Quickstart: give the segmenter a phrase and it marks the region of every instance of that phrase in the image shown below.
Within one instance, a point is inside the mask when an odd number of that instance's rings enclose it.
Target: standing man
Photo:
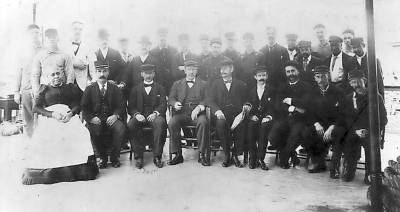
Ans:
[[[244,167],[238,156],[243,154],[243,144],[245,139],[245,127],[246,125],[243,120],[235,129],[232,129],[232,125],[236,116],[241,114],[245,115],[250,111],[251,105],[245,102],[247,98],[247,89],[245,83],[232,77],[234,66],[232,59],[227,58],[221,62],[219,66],[220,68],[221,78],[214,80],[210,88],[208,103],[211,109],[211,113],[214,115],[213,120],[216,120],[216,128],[217,134],[222,144],[225,158],[222,164],[223,167],[227,167],[231,165],[231,151],[232,153],[232,158],[236,167]],[[236,139],[232,140],[232,132]],[[231,149],[232,143],[234,147]]]
[[[101,28],[98,32],[99,49],[95,52],[95,57],[96,55],[95,62],[98,64],[104,65],[108,65],[109,69],[109,73],[108,80],[114,83],[121,89],[125,88],[125,83],[121,80],[123,80],[124,72],[123,67],[124,69],[124,63],[120,53],[116,50],[112,48],[109,47],[109,39],[110,35],[107,30]]]
[[[162,155],[167,133],[167,125],[165,117],[167,106],[164,88],[158,83],[153,81],[155,74],[155,66],[150,64],[145,64],[141,66],[141,74],[144,81],[136,86],[132,89],[128,103],[128,112],[131,117],[130,121],[128,123],[129,135],[132,140],[132,146],[134,153],[134,157],[136,161],[136,167],[140,169],[144,166],[143,155],[146,144],[143,138],[144,133],[142,128],[151,126],[153,138],[152,146],[153,150],[153,163],[159,168],[163,168]]]
[[[368,77],[367,58],[368,58],[367,53],[365,49],[365,44],[362,37],[357,37],[352,39],[351,40],[351,45],[355,55],[353,58],[355,64],[358,69],[363,71],[364,75],[364,76]],[[385,97],[384,92],[383,74],[381,65],[380,60],[377,59],[376,64],[377,62],[377,79],[378,91],[380,95],[384,98]]]
[[[314,70],[314,76],[317,86],[312,91],[312,92],[309,104],[311,109],[309,115],[309,125],[303,133],[304,141],[304,145],[311,160],[311,167],[307,167],[310,174],[311,173],[318,173],[326,170],[325,158],[328,152],[329,145],[331,144],[333,152],[330,171],[330,177],[336,180],[339,176],[340,161],[342,153],[341,148],[341,142],[345,132],[344,115],[344,95],[341,90],[330,84],[329,79],[329,68],[326,66],[317,66]]]
[[[105,169],[108,165],[108,157],[109,147],[111,146],[110,160],[112,167],[116,168],[120,167],[119,157],[120,155],[121,143],[125,140],[126,127],[122,120],[123,117],[126,110],[121,90],[114,83],[110,83],[107,79],[109,75],[109,67],[110,66],[96,63],[96,76],[97,82],[90,85],[85,89],[81,100],[81,104],[83,115],[83,117],[87,123],[87,127],[89,130],[94,150],[98,153],[101,160],[99,166],[100,169]],[[110,132],[112,140],[110,140],[105,136]]]
[[[210,83],[211,83],[215,80],[221,78],[220,69],[219,64],[223,61],[230,58],[225,57],[222,53],[221,49],[222,45],[222,43],[221,39],[217,38],[213,38],[210,42],[211,52],[211,56],[206,59],[205,60],[200,68],[199,73],[199,77],[204,80]]]
[[[343,53],[342,49],[342,45],[343,39],[338,36],[329,36],[329,42],[331,49],[332,54],[330,57],[326,58],[323,64],[329,67],[330,73],[330,79],[332,84],[337,86],[337,87],[342,89],[345,94],[352,92],[352,90],[347,79],[348,73],[355,68],[355,63],[351,56]]]
[[[196,58],[197,56],[190,51],[189,46],[190,42],[189,37],[189,35],[185,33],[178,35],[178,41],[180,49],[180,50],[175,56],[174,54],[173,63],[173,67],[172,72],[173,82],[174,82],[183,78],[185,78],[185,71],[184,62],[187,60],[192,60]]]
[[[196,137],[198,142],[200,152],[198,161],[204,166],[210,166],[210,151],[209,147],[210,143],[209,133],[209,124],[205,114],[206,98],[205,94],[206,86],[206,82],[196,77],[198,67],[198,63],[193,60],[187,60],[184,64],[184,70],[186,75],[185,79],[178,80],[173,85],[168,100],[169,105],[173,106],[173,115],[168,125],[171,136],[170,148],[170,154],[175,156],[169,163],[169,165],[175,165],[183,162],[183,160],[181,145],[181,137],[180,139],[182,125],[183,126],[190,124],[196,124]]]
[[[342,32],[342,33],[344,45],[343,52],[348,55],[352,57],[355,55],[352,48],[351,43],[351,39],[355,37],[355,34],[353,30],[351,29],[347,29]]]
[[[159,41],[158,46],[157,46],[150,51],[150,54],[154,56],[158,61],[159,62],[158,73],[159,71],[156,81],[162,85],[168,93],[173,83],[172,73],[173,67],[173,60],[174,56],[178,53],[177,49],[169,45],[167,41],[168,37],[168,30],[165,28],[160,28],[157,32],[158,37]]]
[[[289,56],[289,60],[296,60],[299,53],[299,50],[297,48],[297,41],[298,35],[296,34],[288,34],[286,35],[287,45],[287,49]]]
[[[254,42],[255,38],[253,33],[246,33],[243,35],[243,39],[245,50],[241,57],[241,68],[237,75],[239,80],[243,81],[247,84],[248,88],[252,88],[256,85],[256,81],[254,77],[254,71],[256,68],[259,55],[254,48]]]
[[[366,84],[367,79],[362,70],[356,69],[349,73],[349,79],[353,92],[347,95],[345,101],[345,113],[347,130],[344,147],[344,173],[343,175],[344,181],[352,181],[355,175],[357,163],[361,156],[361,146],[363,146],[365,151],[365,173],[364,182],[367,184],[371,183],[369,179],[371,159],[369,156],[370,149],[369,132],[369,110],[368,91]],[[378,100],[380,132],[379,141],[375,142],[381,142],[382,137],[382,132],[387,123],[387,116],[383,98],[379,94]]]
[[[59,69],[63,71],[66,79],[64,79],[66,83],[73,83],[75,79],[74,78],[74,73],[72,59],[69,55],[60,50],[58,45],[59,39],[57,29],[50,28],[45,31],[45,38],[46,48],[37,53],[37,54],[33,61],[32,70],[32,91],[35,97],[39,89],[40,84],[48,84],[47,76],[55,70],[53,69]]]
[[[269,137],[272,146],[276,147],[279,152],[280,164],[281,168],[286,169],[290,169],[289,160],[290,156],[292,159],[293,166],[298,165],[300,161],[297,158],[295,150],[302,143],[301,134],[306,126],[309,98],[312,88],[309,84],[300,78],[300,65],[294,61],[289,61],[285,66],[285,71],[287,79],[287,83],[282,85],[278,88],[276,100],[276,117],[275,122],[270,132]]]
[[[126,37],[121,37],[119,40],[119,52],[121,56],[123,62],[123,66],[122,70],[126,70],[126,68],[131,61],[132,61],[134,56],[130,53],[129,49],[130,45],[130,42],[128,38]]]
[[[210,43],[210,39],[208,35],[207,34],[203,34],[199,36],[200,47],[201,49],[199,57],[199,64],[201,65],[207,58],[211,56],[210,49],[209,51]]]
[[[317,66],[322,64],[322,61],[318,58],[316,56],[312,55],[311,48],[311,41],[306,41],[302,40],[298,42],[299,55],[297,58],[297,62],[302,65],[302,70],[303,70],[302,74],[302,78],[311,85],[314,85],[315,83],[313,69]]]
[[[82,41],[83,23],[75,20],[72,24],[72,30],[73,34],[72,39],[67,48],[69,52],[68,52],[72,57],[72,61],[74,70],[74,74],[75,82],[78,86],[82,92],[84,91],[87,86],[94,76],[95,70],[94,64],[92,60],[88,43]]]
[[[316,52],[318,57],[322,60],[329,57],[332,54],[331,49],[328,42],[325,37],[326,31],[326,29],[324,25],[322,24],[318,24],[314,26],[314,32],[318,41],[319,41],[316,45],[312,47],[312,52]]]
[[[261,54],[260,56],[259,63],[266,66],[270,73],[270,77],[271,85],[276,88],[280,86],[281,84],[285,84],[286,78],[285,80],[284,65],[289,59],[289,55],[287,49],[276,42],[276,28],[270,26],[266,28],[268,44],[260,50]]]
[[[226,48],[224,52],[223,51],[223,55],[231,59],[234,63],[234,76],[236,77],[237,75],[240,71],[241,66],[240,62],[241,60],[240,53],[235,49],[236,37],[235,33],[233,32],[228,32],[226,33],[225,34],[226,44]]]
[[[268,166],[264,162],[266,151],[268,144],[268,135],[273,123],[274,116],[274,101],[275,93],[268,80],[268,71],[265,66],[258,66],[254,72],[254,78],[256,79],[257,83],[255,87],[253,87],[249,94],[249,102],[252,106],[252,107],[249,113],[249,117],[250,119],[248,123],[247,140],[249,148],[250,155],[249,168],[253,169],[259,166],[263,170],[269,170]]]
[[[40,29],[38,25],[32,24],[27,27],[26,31],[29,38],[28,48],[23,51],[25,54],[18,56],[18,65],[16,82],[14,92],[14,101],[18,104],[22,104],[22,110],[24,125],[24,132],[28,137],[32,137],[34,125],[33,106],[33,96],[31,82],[31,77],[33,65],[33,60],[35,56],[38,52],[42,50],[42,45],[40,41]]]

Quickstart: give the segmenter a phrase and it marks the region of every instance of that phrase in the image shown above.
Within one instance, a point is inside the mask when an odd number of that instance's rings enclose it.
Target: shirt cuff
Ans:
[[[157,111],[152,112],[154,113],[158,116],[161,114]]]
[[[295,108],[295,106],[290,106],[288,109],[289,112],[294,112]]]

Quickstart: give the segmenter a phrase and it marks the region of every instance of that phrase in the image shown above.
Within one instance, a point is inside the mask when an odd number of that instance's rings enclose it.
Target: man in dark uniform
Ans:
[[[333,153],[330,171],[330,176],[335,179],[339,177],[339,170],[341,154],[340,141],[341,143],[345,130],[344,125],[344,95],[341,90],[330,84],[329,79],[329,68],[326,66],[317,66],[314,70],[314,76],[317,86],[312,91],[309,103],[309,108],[312,108],[309,113],[309,125],[305,131],[303,131],[304,145],[311,159],[311,167],[306,167],[310,173],[318,173],[326,170],[325,156],[328,152],[329,144],[332,144]]]
[[[116,168],[120,166],[119,158],[120,154],[121,144],[125,138],[126,127],[122,121],[122,118],[125,114],[126,109],[121,90],[113,83],[107,80],[109,73],[109,66],[95,63],[96,67],[97,83],[93,83],[86,88],[83,94],[81,101],[82,112],[91,136],[92,143],[96,152],[99,154],[101,161],[98,168],[106,168],[108,161],[108,147],[111,141],[111,150],[110,159],[113,167]],[[110,132],[112,136],[112,141],[105,139],[105,132]]]
[[[275,93],[268,80],[268,71],[265,66],[258,66],[254,72],[254,77],[257,83],[255,87],[250,91],[248,100],[252,107],[249,113],[249,117],[250,119],[248,123],[247,140],[249,148],[250,156],[249,168],[253,169],[260,166],[262,170],[268,170],[268,166],[265,164],[264,160],[268,143],[268,135],[273,123],[274,115],[274,104]]]
[[[293,167],[299,164],[295,150],[301,143],[301,133],[306,127],[308,108],[307,109],[310,94],[312,89],[311,85],[300,79],[300,65],[294,61],[288,61],[285,66],[285,71],[287,79],[287,83],[282,85],[278,88],[276,100],[276,115],[275,121],[269,135],[269,139],[271,143],[280,153],[280,166],[285,169],[291,168],[288,161],[291,156],[292,158]]]
[[[144,80],[144,81],[136,86],[132,89],[128,103],[128,113],[130,114],[131,118],[128,124],[129,135],[132,140],[132,145],[137,168],[142,168],[144,163],[143,160],[143,154],[146,145],[143,136],[143,127],[152,127],[153,143],[152,142],[153,153],[153,163],[159,168],[163,168],[162,155],[167,133],[167,126],[165,117],[165,113],[167,108],[166,97],[164,89],[159,83],[153,81],[155,74],[155,66],[150,64],[145,64],[141,66],[141,74]]]
[[[366,78],[362,70],[355,69],[350,72],[348,78],[353,89],[353,92],[347,95],[345,101],[345,117],[347,128],[344,146],[344,169],[343,180],[348,181],[352,181],[355,175],[357,163],[361,156],[361,146],[363,146],[365,151],[365,176],[364,181],[367,185],[370,183],[369,178],[371,160],[369,157],[370,147],[369,134],[369,110],[368,91],[366,85]],[[387,123],[387,116],[383,98],[380,94],[378,98],[380,133],[382,131]],[[382,138],[379,135],[379,143]]]
[[[184,70],[186,75],[185,79],[178,80],[173,85],[169,97],[168,102],[173,108],[173,115],[168,124],[171,136],[170,147],[170,153],[175,156],[169,163],[169,165],[175,165],[183,162],[183,160],[180,135],[182,126],[190,124],[195,124],[196,126],[197,140],[199,144],[199,149],[200,153],[199,162],[204,166],[210,166],[210,149],[209,151],[210,140],[208,132],[209,130],[209,125],[205,114],[206,96],[205,97],[206,82],[196,77],[198,65],[197,61],[191,60],[187,60],[184,64]]]
[[[311,85],[314,85],[315,83],[313,71],[313,69],[317,66],[322,64],[322,61],[318,58],[316,56],[312,55],[311,48],[311,41],[307,41],[301,40],[298,44],[299,53],[299,57],[297,57],[297,62],[302,65],[302,78]]]
[[[226,47],[225,52],[224,50],[223,55],[231,59],[234,63],[234,76],[235,78],[240,71],[241,65],[240,63],[241,61],[240,53],[235,49],[236,37],[235,33],[233,32],[227,32],[226,34],[225,32]]]
[[[347,74],[348,76],[349,71],[353,70],[355,66],[354,61],[351,56],[343,53],[342,49],[342,45],[343,39],[338,36],[329,36],[329,43],[331,48],[332,54],[330,57],[326,58],[323,64],[329,67],[330,73],[330,79],[332,84],[343,90],[344,93],[347,94],[351,92],[352,90],[347,79]]]
[[[285,84],[286,82],[284,69],[284,65],[289,59],[289,55],[287,49],[276,42],[276,31],[275,27],[266,27],[267,34],[268,44],[260,50],[261,54],[260,53],[259,63],[265,65],[269,71],[272,85],[276,88],[280,86],[281,84]]]
[[[238,156],[243,154],[243,145],[245,138],[245,125],[244,121],[238,124],[235,129],[231,129],[234,122],[235,117],[240,116],[244,119],[245,113],[246,115],[251,108],[251,106],[244,101],[247,99],[247,89],[245,83],[234,78],[232,78],[233,69],[233,60],[227,58],[219,64],[221,76],[220,78],[213,81],[210,88],[209,97],[207,102],[211,109],[211,113],[214,115],[213,119],[216,120],[216,129],[218,137],[221,141],[224,150],[225,158],[222,164],[223,167],[227,167],[231,165],[231,151],[232,153],[232,158],[236,167],[244,167]],[[234,143],[231,135],[233,131],[235,138]],[[232,142],[234,147],[231,150]]]
[[[297,42],[298,36],[299,35],[290,33],[291,34],[286,34],[287,48],[287,49],[289,56],[289,60],[297,60],[297,56],[299,55],[299,51],[297,47]]]
[[[353,51],[355,54],[353,58],[355,64],[358,69],[362,70],[367,79],[368,74],[367,63],[367,57],[368,59],[367,53],[365,49],[365,44],[362,37],[356,37],[352,39],[351,40],[351,44]],[[377,64],[377,82],[379,94],[384,98],[384,93],[383,74],[381,64],[379,59],[378,58],[376,62]]]
[[[217,38],[213,38],[210,42],[211,52],[211,56],[206,59],[200,67],[198,75],[202,79],[209,82],[210,84],[215,80],[221,78],[220,70],[219,66],[222,61],[228,59],[230,59],[223,55],[221,50],[222,44],[222,43],[221,39]]]
[[[318,24],[314,26],[313,29],[319,42],[314,46],[312,48],[312,52],[317,54],[316,56],[322,60],[326,59],[327,58],[332,54],[331,49],[327,40],[325,37],[326,29],[324,25],[322,24]]]
[[[208,35],[204,34],[203,34],[201,35],[200,35],[199,39],[201,50],[199,57],[199,64],[201,65],[207,58],[211,56],[211,54],[209,49],[210,45],[210,40]]]
[[[178,53],[177,49],[171,46],[167,43],[168,31],[166,28],[161,28],[157,31],[158,39],[159,37],[159,42],[158,46],[157,46],[150,51],[150,54],[154,56],[157,60],[159,64],[158,69],[158,74],[156,81],[162,85],[168,93],[173,82],[172,73],[173,68],[172,66],[174,56]]]
[[[237,78],[242,81],[246,83],[249,88],[253,88],[256,84],[256,81],[254,77],[254,71],[257,65],[257,61],[259,56],[255,49],[254,48],[254,41],[255,39],[253,34],[251,33],[246,33],[243,35],[243,39],[245,50],[241,57],[241,67],[240,71],[237,72]]]
[[[109,66],[109,73],[108,80],[113,81],[119,88],[124,89],[126,85],[125,84],[122,80],[123,80],[124,74],[124,63],[120,53],[116,50],[109,47],[109,38],[110,36],[107,30],[101,28],[98,32],[99,48],[95,53],[96,58],[95,59],[96,64],[107,65]]]
[[[185,33],[178,35],[178,41],[180,49],[180,50],[175,56],[174,54],[173,63],[173,67],[172,72],[173,82],[174,82],[181,79],[185,77],[184,66],[184,61],[197,58],[197,56],[190,51],[189,46],[190,42],[189,37],[189,35]]]

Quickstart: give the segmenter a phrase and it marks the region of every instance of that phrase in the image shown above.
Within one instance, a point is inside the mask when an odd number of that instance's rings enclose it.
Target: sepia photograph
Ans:
[[[0,113],[0,212],[134,212],[138,211],[167,212],[400,212],[400,58],[400,0],[391,0],[0,0],[0,9]]]

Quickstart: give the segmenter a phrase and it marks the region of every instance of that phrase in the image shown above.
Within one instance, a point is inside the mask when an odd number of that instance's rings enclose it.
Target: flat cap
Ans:
[[[266,66],[262,65],[257,65],[255,69],[254,70],[254,74],[256,74],[260,72],[267,72],[268,74],[268,70]]]
[[[313,69],[313,73],[314,75],[316,74],[320,74],[329,73],[329,67],[324,65],[319,65],[321,66],[317,66]]]
[[[244,36],[242,38],[245,40],[254,40],[255,38],[253,33],[248,32],[242,35]]]
[[[98,38],[102,39],[106,39],[110,36],[107,30],[105,29],[100,29],[98,32]]]
[[[189,40],[189,35],[187,33],[183,33],[178,35],[178,40],[181,41],[185,40]]]
[[[364,42],[362,37],[355,37],[351,39],[351,45],[353,46],[357,46],[364,45]]]
[[[218,44],[222,45],[222,42],[220,38],[212,38],[210,42],[210,46],[211,45],[215,43],[219,43]]]
[[[206,41],[210,40],[209,36],[206,34],[202,34],[199,36],[199,40],[208,40]]]
[[[58,35],[58,34],[57,30],[53,28],[50,28],[46,30],[45,33],[45,37],[52,38],[57,37]]]
[[[298,42],[298,47],[311,47],[311,41],[308,41],[302,40]]]
[[[155,71],[155,65],[149,64],[145,64],[141,65],[141,71],[144,72],[151,71]]]
[[[348,73],[348,80],[354,79],[365,78],[364,72],[361,70],[357,68],[355,69],[354,69]]]
[[[150,38],[147,36],[142,36],[139,41],[140,44],[151,44]]]
[[[342,43],[343,41],[341,37],[335,35],[331,35],[329,38],[329,42],[332,43]]]
[[[99,61],[95,61],[94,64],[96,69],[109,69],[109,67],[108,63],[103,63]]]
[[[225,34],[225,38],[229,40],[231,40],[235,39],[235,32],[226,32]]]
[[[224,58],[219,64],[220,67],[229,65],[233,65],[233,63],[234,65],[233,60],[229,59],[231,58],[225,57]]]
[[[160,28],[157,30],[157,34],[161,36],[164,35],[164,36],[168,34],[168,29],[163,27],[164,28]]]
[[[192,59],[189,59],[184,61],[184,66],[191,66],[198,67],[198,62],[196,60]]]
[[[298,36],[297,34],[289,33],[290,34],[286,34],[286,39],[291,40],[295,40],[299,37]]]

